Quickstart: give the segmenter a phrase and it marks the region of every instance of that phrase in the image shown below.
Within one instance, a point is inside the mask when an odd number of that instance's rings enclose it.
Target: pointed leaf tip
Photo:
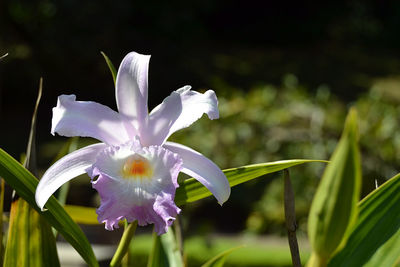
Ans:
[[[100,52],[104,58],[109,69],[111,73],[114,83],[115,86],[116,80],[117,72],[113,64],[106,54],[102,51]]]
[[[308,225],[309,238],[313,249],[313,254],[322,262],[326,262],[334,252],[345,244],[350,230],[354,224],[358,213],[357,204],[360,195],[361,181],[361,165],[360,154],[358,146],[358,131],[357,114],[355,109],[351,109],[346,119],[344,130],[341,138],[331,158],[331,161],[326,168],[313,200],[309,214]]]

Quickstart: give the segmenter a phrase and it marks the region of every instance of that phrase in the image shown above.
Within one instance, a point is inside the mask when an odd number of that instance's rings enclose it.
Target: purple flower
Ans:
[[[119,220],[126,219],[130,222],[137,220],[139,225],[154,223],[158,234],[165,233],[180,211],[174,202],[175,191],[178,186],[177,177],[181,171],[195,178],[212,192],[220,204],[226,201],[230,194],[230,186],[223,172],[211,161],[199,153],[183,145],[166,141],[171,134],[190,125],[206,113],[211,120],[219,117],[218,102],[214,91],[209,90],[202,94],[191,90],[189,85],[175,91],[149,113],[147,105],[147,92],[149,56],[131,52],[123,60],[119,68],[116,81],[116,97],[118,112],[95,102],[77,101],[75,95],[59,95],[57,106],[53,110],[52,128],[51,133],[66,136],[83,136],[95,138],[103,142],[82,148],[67,155],[58,161],[47,170],[40,181],[36,191],[36,201],[41,210],[49,198],[60,186],[75,177],[86,172],[91,178],[92,185],[100,194],[101,204],[97,211],[99,222],[105,223],[105,229],[112,230],[118,227]]]

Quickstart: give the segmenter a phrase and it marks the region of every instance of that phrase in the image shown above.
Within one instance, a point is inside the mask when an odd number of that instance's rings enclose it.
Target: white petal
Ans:
[[[160,145],[167,140],[170,135],[181,129],[189,126],[201,117],[204,113],[207,114],[210,119],[217,119],[219,116],[218,105],[218,101],[214,91],[210,90],[206,91],[204,94],[190,90],[191,86],[186,86],[174,92],[168,97],[158,106],[151,111],[149,119],[149,125],[148,129],[152,129],[151,140],[152,144]],[[180,95],[180,99],[176,99],[176,95]]]
[[[146,126],[141,136],[141,140],[142,144],[146,146],[153,145],[162,145],[162,144],[170,134],[170,131],[172,127],[181,114],[182,112],[182,102],[180,94],[176,92],[172,92],[171,95],[164,99],[162,103],[153,109],[150,115],[149,120],[146,121]]]
[[[37,205],[43,210],[44,205],[53,193],[60,187],[65,183],[77,176],[85,173],[85,170],[95,162],[97,154],[101,151],[107,147],[107,145],[103,143],[99,143],[97,144],[91,145],[75,151],[67,155],[59,160],[50,167],[45,173],[39,182],[36,190],[35,197]]]
[[[148,69],[150,57],[149,55],[142,55],[135,52],[127,54],[121,63],[117,74],[116,83],[116,100],[119,113],[126,117],[134,123],[135,127],[140,130],[140,125],[144,122],[148,115],[147,100],[148,102]]]
[[[126,142],[129,138],[121,116],[116,112],[106,106],[100,104],[95,102],[87,101],[75,101],[76,97],[75,95],[62,95],[58,97],[57,106],[53,108],[52,128],[51,133],[70,137],[75,136],[92,137],[109,144],[117,145]]]
[[[217,165],[207,158],[198,152],[192,149],[182,145],[176,143],[170,142],[166,142],[163,146],[169,150],[178,154],[183,160],[183,167],[182,172],[186,173],[196,179],[211,191],[221,205],[229,198],[230,192],[230,186],[228,180],[224,174]]]

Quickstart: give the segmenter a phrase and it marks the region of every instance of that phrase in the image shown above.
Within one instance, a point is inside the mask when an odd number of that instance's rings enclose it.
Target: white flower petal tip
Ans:
[[[76,101],[76,95],[62,95],[58,97],[57,106],[53,108],[53,113],[51,133],[70,137],[75,136],[92,137],[105,143],[116,145],[128,141],[129,137],[125,128],[125,123],[122,116],[108,107],[95,102],[87,101]]]
[[[211,120],[219,118],[218,101],[216,94],[213,90],[208,90],[203,94],[196,91],[192,91],[190,86],[187,85],[175,91],[180,94],[182,98],[182,102],[187,102],[187,107],[191,107],[199,113],[201,112],[201,115],[205,113]],[[197,106],[195,109],[193,105]]]
[[[152,110],[149,116],[149,122],[146,128],[146,133],[143,137],[146,144],[151,143],[159,145],[163,144],[167,140],[170,135],[179,130],[188,127],[203,116],[204,113],[211,119],[215,119],[219,118],[218,101],[214,91],[209,90],[202,94],[198,92],[190,90],[191,86],[185,86],[171,93],[171,95],[164,99],[163,102]]]
[[[98,156],[96,162],[87,170],[92,179],[92,185],[99,193],[101,200],[101,204],[97,211],[99,222],[104,223],[107,230],[112,230],[118,227],[118,222],[125,218],[129,222],[137,220],[139,225],[154,224],[158,234],[165,233],[170,225],[172,224],[180,210],[174,203],[175,190],[178,186],[177,177],[182,167],[182,160],[180,156],[160,146],[140,147],[137,142],[129,142],[118,147],[109,147],[101,152]]]
[[[102,143],[99,143],[82,148],[71,153],[62,158],[52,165],[45,173],[41,179],[36,189],[35,195],[35,199],[38,206],[43,212],[45,204],[54,192],[65,183],[77,176],[83,174],[88,167],[94,163],[97,155],[102,150],[108,146]]]
[[[194,122],[201,118],[203,114],[207,114],[208,118],[212,120],[219,118],[218,100],[214,91],[212,90],[208,90],[204,93],[200,93],[196,91],[190,90],[191,86],[186,86],[175,91],[181,95],[182,108],[182,114],[174,125],[174,132],[180,129],[185,128],[189,126]]]
[[[182,157],[183,163],[183,167],[182,172],[183,172],[191,176],[197,180],[210,190],[217,200],[220,205],[227,201],[230,195],[231,190],[230,185],[225,175],[217,165],[207,158],[198,152],[192,149],[182,145],[175,143],[171,142],[167,142],[163,145],[167,149],[178,154]]]
[[[130,119],[137,129],[139,125],[145,121],[148,115],[147,101],[148,99],[148,68],[151,55],[143,55],[135,52],[131,52],[125,56],[120,65],[116,79],[116,100],[119,113]]]

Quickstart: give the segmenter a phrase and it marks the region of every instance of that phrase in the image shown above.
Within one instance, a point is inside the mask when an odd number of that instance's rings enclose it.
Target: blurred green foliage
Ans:
[[[234,167],[247,164],[294,158],[329,159],[340,136],[348,106],[332,94],[327,86],[321,85],[312,93],[301,86],[294,75],[288,74],[283,79],[281,86],[264,85],[255,87],[247,93],[229,88],[223,84],[215,84],[213,88],[226,88],[219,95],[220,120],[212,121],[204,118],[190,127],[173,135],[172,140],[188,145],[210,157],[222,168]],[[352,104],[359,110],[363,172],[363,196],[375,188],[375,183],[381,184],[387,178],[395,174],[400,162],[400,130],[398,126],[400,117],[400,79],[395,77],[377,80],[369,91]],[[235,220],[229,222],[231,228],[216,226],[225,231],[243,229],[252,233],[284,233],[283,194],[283,182],[278,174],[271,179],[263,179],[247,183],[234,189],[227,208],[216,212],[222,212],[221,217],[231,218],[230,212],[236,212]],[[308,212],[314,192],[321,176],[324,165],[316,163],[290,169],[296,197],[296,208],[300,231],[304,231]],[[210,202],[204,207],[187,207],[196,215],[190,223],[191,227],[200,219],[196,209],[215,210],[210,206],[216,204]]]
[[[206,239],[202,236],[194,236],[185,240],[184,248],[185,256],[184,256],[187,266],[200,266],[206,262],[212,257],[233,247],[243,246],[229,254],[225,262],[224,266],[228,267],[249,266],[247,267],[284,266],[292,266],[290,252],[288,251],[286,242],[281,239],[271,238],[257,239],[239,237],[241,238],[223,237],[219,236],[207,238]],[[133,240],[130,247],[130,256],[135,264],[134,266],[146,266],[147,260],[151,246],[151,237],[148,235],[137,235]],[[302,261],[304,264],[310,255],[310,251],[303,239],[300,242],[303,248],[301,252]]]

